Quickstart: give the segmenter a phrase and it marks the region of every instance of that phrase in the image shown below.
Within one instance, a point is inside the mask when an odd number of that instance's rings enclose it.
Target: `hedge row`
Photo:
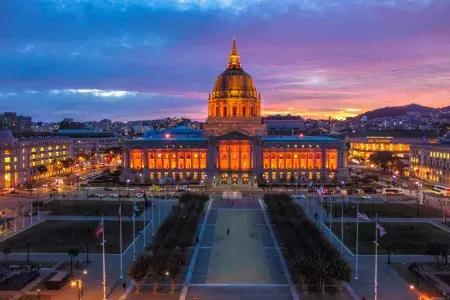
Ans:
[[[164,278],[164,276],[168,276],[171,280],[172,292],[174,291],[176,281],[180,273],[182,266],[186,265],[187,255],[188,248],[192,245],[199,221],[204,210],[204,206],[208,199],[207,195],[190,193],[185,193],[181,195],[178,203],[173,206],[170,214],[159,228],[146,252],[138,256],[132,265],[129,271],[130,277],[134,279],[138,292],[141,283],[145,280],[149,280],[153,282],[154,292],[156,292],[160,283]]]
[[[308,220],[300,206],[295,203],[289,195],[282,193],[266,194],[264,200],[272,221],[274,225],[279,239],[284,247],[284,254],[294,281],[296,285],[301,286],[306,289],[310,286],[319,286],[324,293],[325,285],[341,284],[344,281],[349,281],[351,273],[351,269],[331,243],[326,239],[313,223]]]

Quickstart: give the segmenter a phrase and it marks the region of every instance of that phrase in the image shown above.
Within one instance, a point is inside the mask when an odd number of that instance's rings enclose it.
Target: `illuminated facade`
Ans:
[[[431,183],[445,185],[450,187],[450,144],[419,144],[411,146],[410,155],[411,172],[412,176]]]
[[[366,137],[353,137],[349,138],[350,145],[349,152],[349,156],[350,160],[354,160],[358,161],[362,163],[369,164],[369,159],[371,155],[377,152],[387,151],[392,153],[394,157],[407,160],[409,158],[410,150],[410,145],[421,141],[421,138],[406,138],[387,136],[368,136]]]
[[[208,100],[208,116],[202,130],[193,130],[181,127],[162,131],[148,131],[143,138],[124,140],[124,169],[121,175],[122,182],[128,180],[136,183],[167,182],[186,182],[209,183],[214,185],[229,184],[255,185],[259,182],[292,182],[309,181],[324,182],[346,178],[347,174],[345,143],[332,137],[295,135],[281,136],[269,136],[266,131],[266,127],[261,116],[261,95],[256,89],[252,78],[242,68],[235,41],[234,41],[226,70],[218,76]]]
[[[18,139],[20,138],[14,138],[10,131],[0,131],[0,190],[9,189],[41,179],[60,174],[64,174],[68,171],[64,162],[73,157],[73,144],[71,139],[60,137],[28,138]]]

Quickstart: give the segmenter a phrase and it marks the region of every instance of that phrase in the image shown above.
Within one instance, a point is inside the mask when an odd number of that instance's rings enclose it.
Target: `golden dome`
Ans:
[[[233,40],[233,44],[227,68],[224,72],[219,75],[215,82],[211,95],[211,99],[215,99],[232,98],[236,97],[241,98],[250,98],[257,99],[259,96],[251,76],[242,69],[240,62],[240,57],[238,53],[235,40]]]

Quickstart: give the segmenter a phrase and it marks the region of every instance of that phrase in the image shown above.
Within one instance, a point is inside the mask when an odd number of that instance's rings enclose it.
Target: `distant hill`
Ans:
[[[400,116],[407,115],[411,113],[421,113],[419,114],[437,112],[440,110],[449,110],[450,107],[436,108],[428,107],[416,104],[411,104],[407,105],[401,106],[386,107],[366,112],[356,117],[356,118],[360,118],[365,115],[369,120],[378,118],[389,117],[395,117]]]

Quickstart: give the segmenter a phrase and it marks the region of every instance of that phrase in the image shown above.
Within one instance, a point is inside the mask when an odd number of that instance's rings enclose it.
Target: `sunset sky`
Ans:
[[[0,2],[0,111],[13,111],[44,121],[58,121],[67,116],[79,120],[133,120],[175,116],[183,116],[201,120],[206,116],[208,95],[218,74],[225,69],[232,39],[236,37],[243,67],[253,78],[262,96],[263,114],[282,113],[298,114],[308,118],[352,116],[374,108],[412,103],[435,107],[450,105],[450,0],[442,0],[173,0],[10,0]]]

